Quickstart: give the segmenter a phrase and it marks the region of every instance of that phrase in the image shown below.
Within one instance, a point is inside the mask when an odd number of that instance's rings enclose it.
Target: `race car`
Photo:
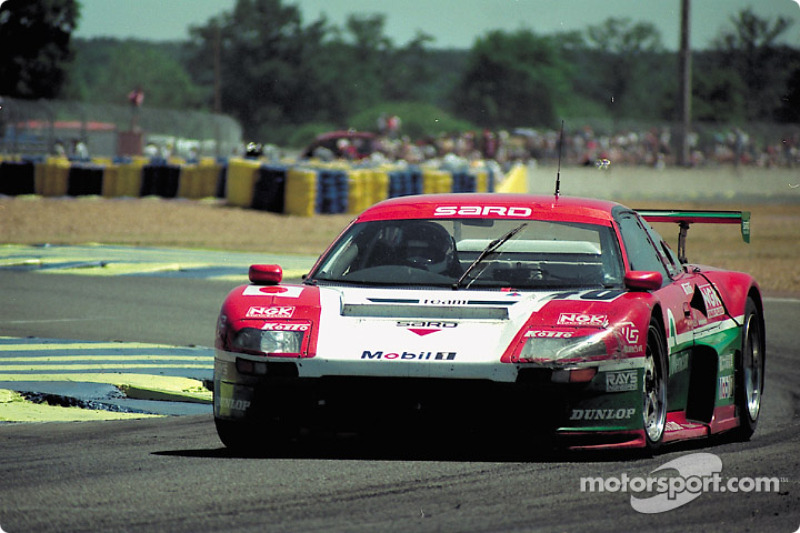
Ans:
[[[732,211],[637,211],[614,202],[570,197],[472,193],[408,196],[386,200],[367,209],[353,220],[320,257],[300,284],[283,283],[279,265],[251,265],[248,284],[232,290],[222,305],[217,326],[214,375],[214,417],[220,440],[229,448],[267,451],[310,431],[377,432],[417,427],[425,431],[451,429],[490,434],[507,429],[573,449],[640,448],[649,453],[669,442],[727,432],[730,437],[748,440],[757,426],[764,387],[765,329],[760,288],[751,275],[687,263],[685,256],[687,230],[692,223],[736,223],[749,241],[749,213]],[[680,230],[677,255],[648,222],[675,222]]]

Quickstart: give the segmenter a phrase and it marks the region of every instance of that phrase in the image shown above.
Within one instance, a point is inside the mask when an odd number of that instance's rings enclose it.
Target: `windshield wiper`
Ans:
[[[453,290],[458,290],[461,286],[463,282],[472,271],[488,256],[496,251],[501,246],[523,229],[529,224],[525,222],[505,234],[499,238],[492,241],[487,246],[479,255],[467,268],[455,284],[452,285]]]

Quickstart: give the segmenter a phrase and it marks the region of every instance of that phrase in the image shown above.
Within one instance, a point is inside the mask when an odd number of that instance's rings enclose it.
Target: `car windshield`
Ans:
[[[532,220],[480,219],[442,219],[428,220],[387,220],[356,223],[338,239],[307,279],[308,283],[338,283],[387,286],[429,286],[459,289],[486,289],[607,288],[620,286],[622,281],[622,265],[618,244],[611,227],[591,224]]]

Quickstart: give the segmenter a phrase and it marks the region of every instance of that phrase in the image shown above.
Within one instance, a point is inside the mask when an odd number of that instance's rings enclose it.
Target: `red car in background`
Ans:
[[[379,148],[379,141],[377,135],[371,132],[347,130],[328,132],[320,135],[307,147],[301,153],[301,158],[310,158],[318,156],[323,151],[329,152],[334,159],[340,159],[359,160],[368,157]]]

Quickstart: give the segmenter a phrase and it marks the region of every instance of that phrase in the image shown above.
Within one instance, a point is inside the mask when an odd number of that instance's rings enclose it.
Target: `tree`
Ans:
[[[551,39],[537,36],[529,30],[520,30],[510,35],[501,31],[494,31],[477,40],[470,52],[468,67],[453,95],[454,111],[460,116],[483,127],[490,128],[510,128],[522,126],[555,126],[560,95],[568,93],[568,78],[567,67],[561,59],[557,48]]]
[[[383,97],[389,100],[400,101],[408,101],[417,100],[430,102],[432,98],[431,87],[435,72],[431,63],[430,54],[427,45],[433,41],[434,37],[419,31],[415,37],[405,46],[390,53],[388,64],[392,67],[385,75],[383,87]]]
[[[170,44],[129,40],[121,41],[114,39],[101,38],[88,40],[76,39],[75,44],[75,58],[63,91],[68,98],[95,103],[127,105],[127,94],[138,85],[146,92],[146,106],[158,108],[187,109],[199,108],[202,93],[193,83],[185,69],[174,55],[169,53]]]
[[[800,123],[800,67],[794,69],[787,79],[786,92],[782,98],[782,102],[776,113],[776,118],[779,122],[790,123]]]
[[[72,57],[70,39],[79,17],[79,6],[75,0],[9,0],[0,4],[0,86],[0,94],[22,98],[52,98],[58,96],[65,78],[65,71]]]
[[[232,11],[210,20],[206,25],[191,29],[191,45],[192,59],[189,67],[196,80],[207,83],[213,70],[212,62],[217,46],[221,59],[221,93],[222,111],[231,114],[241,121],[246,133],[254,138],[265,130],[290,123],[300,123],[312,117],[316,102],[316,80],[305,66],[312,54],[318,53],[324,30],[323,24],[312,25],[309,29],[303,28],[300,12],[296,6],[283,6],[280,0],[238,0]]]
[[[384,35],[385,16],[381,15],[349,15],[345,23],[345,28],[328,28],[331,38],[323,41],[315,53],[308,58],[311,62],[309,69],[317,83],[318,99],[322,99],[328,107],[318,108],[318,118],[338,123],[343,127],[349,127],[344,121],[351,115],[362,109],[370,107],[382,100],[383,89],[391,65],[390,58],[393,48],[392,42]]]
[[[694,80],[692,92],[692,107],[694,119],[701,122],[730,122],[739,123],[746,118],[746,103],[743,96],[744,88],[740,78],[728,69],[723,69],[712,65],[697,70]]]
[[[747,102],[747,117],[750,121],[772,116],[775,110],[781,107],[781,101],[786,83],[787,72],[792,72],[785,68],[786,53],[778,43],[779,38],[791,27],[792,21],[781,16],[771,21],[757,16],[749,7],[730,18],[731,28],[722,31],[713,44],[714,49],[719,53],[722,67],[731,69],[742,79],[746,91],[744,95]]]
[[[634,23],[628,18],[617,18],[611,17],[597,25],[589,26],[586,31],[588,44],[603,58],[595,63],[594,81],[597,89],[605,93],[601,96],[611,114],[616,118],[646,114],[646,110],[654,108],[652,104],[653,95],[649,90],[635,91],[645,86],[640,80],[646,80],[652,67],[652,59],[663,50],[660,34],[654,25],[649,23]]]

